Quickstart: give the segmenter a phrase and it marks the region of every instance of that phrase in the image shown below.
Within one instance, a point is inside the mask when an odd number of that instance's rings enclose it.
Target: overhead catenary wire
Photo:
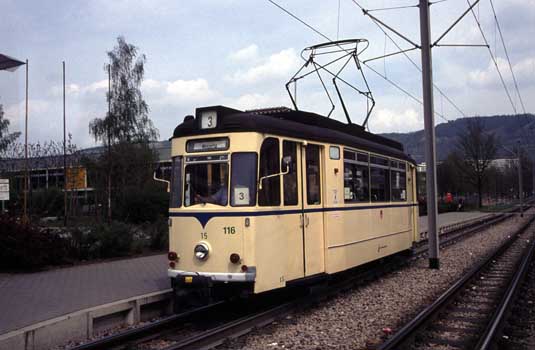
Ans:
[[[333,41],[328,37],[324,34],[295,15],[274,1],[272,0],[266,0],[269,2],[280,9],[281,10],[313,31],[325,39],[331,42]]]
[[[504,89],[513,109],[515,114],[517,113],[517,110],[510,93],[508,89],[503,76],[500,70],[496,59],[492,52],[492,50],[484,33],[481,24],[474,11],[471,7],[471,12],[476,22],[483,39],[486,45],[487,45],[488,51],[494,64],[499,76]],[[472,7],[470,0],[466,0],[469,6]]]
[[[414,5],[399,6],[389,7],[385,7],[381,8],[369,9],[366,11],[371,12],[382,11],[393,10],[404,9],[413,8],[417,8],[418,6],[418,4]]]
[[[515,75],[513,69],[511,62],[505,42],[501,28],[501,27],[498,20],[496,12],[494,7],[493,0],[490,0],[490,3],[492,11],[494,16],[494,20],[503,46],[504,51],[511,73],[515,88],[524,114],[526,113],[526,110],[523,102]]]
[[[375,25],[381,30],[396,47],[399,51],[399,53],[403,54],[421,74],[422,70],[414,60],[410,58],[406,52],[410,50],[403,50],[400,45],[396,42],[380,24],[376,22],[374,18],[370,17]],[[468,116],[459,108],[457,104],[454,103],[452,99],[447,96],[434,82],[433,84],[434,88],[448,101],[448,103],[452,105],[464,118]],[[363,6],[360,5],[356,0],[352,0],[354,4],[358,6],[361,10],[366,11]],[[450,120],[442,116],[448,123]],[[369,67],[368,65],[365,66]]]
[[[288,10],[277,3],[273,0],[266,0],[269,2],[311,30],[317,34],[330,42],[334,42],[329,37],[318,30]],[[405,94],[413,100],[421,105],[424,103],[412,94],[407,90],[403,88],[392,80],[383,75],[377,71],[367,64],[363,62],[363,65],[367,67],[367,68],[400,91]],[[434,113],[445,120],[445,121],[450,122],[450,120],[446,118],[441,114],[435,111]],[[443,97],[447,99],[447,95]]]

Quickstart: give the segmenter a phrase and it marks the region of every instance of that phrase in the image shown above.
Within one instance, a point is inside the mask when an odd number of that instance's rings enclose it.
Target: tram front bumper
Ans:
[[[247,272],[233,273],[209,272],[196,272],[168,269],[168,276],[172,279],[174,283],[181,285],[198,286],[210,286],[216,283],[235,283],[254,282],[256,277],[256,269],[253,267],[249,267]]]

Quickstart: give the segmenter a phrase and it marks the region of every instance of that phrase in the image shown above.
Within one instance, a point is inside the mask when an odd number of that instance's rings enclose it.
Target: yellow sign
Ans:
[[[66,169],[66,190],[78,190],[87,188],[87,172],[85,168],[81,167],[72,167]]]
[[[185,276],[185,283],[192,283],[193,281],[193,277],[191,276]]]

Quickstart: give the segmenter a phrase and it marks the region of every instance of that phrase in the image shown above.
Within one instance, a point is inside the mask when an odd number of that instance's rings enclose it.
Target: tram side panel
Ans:
[[[324,214],[325,226],[325,249],[326,273],[332,273],[339,272],[410,248],[414,239],[415,226],[414,213],[414,206],[409,206],[412,202],[414,187],[409,181],[413,176],[409,175],[407,181],[407,201],[397,202],[373,203],[379,208],[369,208],[371,203],[344,205],[344,197],[340,198],[338,202],[334,201],[334,196],[327,196],[327,207],[339,206],[341,211],[329,211]],[[327,176],[328,193],[334,191],[344,194],[343,177]],[[329,176],[334,167],[344,168],[342,161],[327,163],[326,172]],[[407,205],[400,207],[390,207],[396,204]]]
[[[252,246],[255,252],[256,273],[257,272],[254,291],[256,293],[284,287],[287,281],[303,277],[303,247],[300,223],[300,214],[288,214],[282,215],[259,216],[254,219],[255,228],[251,237],[246,237],[246,247]]]

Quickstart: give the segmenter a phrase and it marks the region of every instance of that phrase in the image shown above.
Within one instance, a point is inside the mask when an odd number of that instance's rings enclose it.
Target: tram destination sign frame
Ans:
[[[0,179],[0,201],[9,201],[9,179]]]

